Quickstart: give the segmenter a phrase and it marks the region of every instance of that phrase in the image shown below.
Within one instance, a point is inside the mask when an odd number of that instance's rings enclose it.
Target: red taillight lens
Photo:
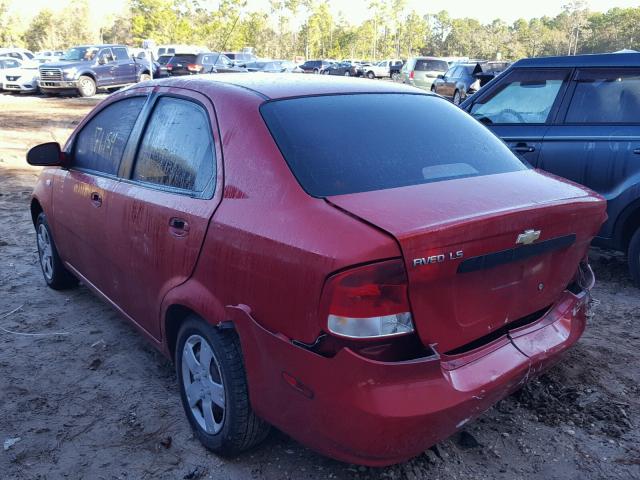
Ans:
[[[407,290],[408,282],[403,261],[399,259],[381,262],[348,270],[332,276],[325,287],[325,301],[327,327],[330,332],[342,336],[354,338],[371,338],[409,333],[414,331]]]
[[[412,81],[414,78],[414,76],[415,72],[413,71],[411,71],[409,75],[409,77]]]
[[[172,70],[173,68],[173,66],[169,64],[167,64],[166,67],[167,70]]]
[[[203,68],[203,66],[202,65],[194,64],[189,64],[188,63],[187,68],[190,72],[200,72]]]

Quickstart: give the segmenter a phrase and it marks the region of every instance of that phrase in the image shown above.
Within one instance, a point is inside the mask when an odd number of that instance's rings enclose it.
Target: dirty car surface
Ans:
[[[80,124],[60,153],[51,144],[35,147],[28,155],[29,162],[46,166],[36,186],[31,207],[45,280],[52,288],[68,288],[79,279],[131,320],[158,349],[174,360],[186,415],[201,443],[219,454],[235,454],[262,441],[272,424],[312,448],[337,459],[367,465],[389,465],[412,457],[455,431],[549,365],[582,335],[592,274],[586,260],[587,247],[605,218],[605,202],[594,192],[527,168],[480,124],[439,97],[402,85],[316,77],[228,75],[222,81],[212,76],[157,81],[110,96]]]

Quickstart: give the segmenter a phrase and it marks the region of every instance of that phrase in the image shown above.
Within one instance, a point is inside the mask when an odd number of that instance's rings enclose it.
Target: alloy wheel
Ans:
[[[51,240],[49,233],[45,225],[41,224],[38,226],[37,237],[37,241],[40,263],[46,279],[50,281],[53,277],[53,258]]]
[[[217,434],[223,427],[225,416],[225,388],[219,365],[212,348],[205,338],[199,335],[195,334],[189,337],[184,344],[182,355],[182,378],[183,386],[192,415],[200,427],[208,434]]]

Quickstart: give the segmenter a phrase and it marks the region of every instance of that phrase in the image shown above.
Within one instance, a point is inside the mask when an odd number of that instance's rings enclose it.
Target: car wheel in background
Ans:
[[[432,85],[431,87],[431,91],[432,93],[436,93],[436,89],[435,85]]]
[[[319,74],[320,72],[321,71],[317,68],[314,68],[313,71],[314,74]]]
[[[36,235],[38,252],[40,265],[47,285],[53,289],[58,290],[66,289],[76,285],[78,281],[66,268],[62,262],[58,254],[45,214],[42,211],[38,216],[36,222]]]
[[[395,81],[398,81],[399,75],[399,73],[397,72],[393,72],[391,75],[391,79]]]
[[[375,78],[375,74],[371,71],[368,71],[366,75],[368,79],[373,79]]]
[[[82,97],[91,97],[95,95],[96,91],[96,84],[94,80],[90,77],[86,76],[80,76],[78,83],[78,91]]]
[[[350,76],[350,72],[349,71],[345,71],[344,76],[345,76],[349,77]]]
[[[143,73],[143,74],[140,75],[140,82],[151,80],[151,76],[148,74]]]
[[[270,430],[270,426],[254,414],[250,404],[246,375],[239,338],[234,329],[217,329],[196,316],[190,316],[183,324],[178,335],[175,357],[175,362],[182,403],[189,421],[197,437],[205,447],[221,455],[233,455],[250,448],[264,440]]]
[[[636,287],[640,288],[640,228],[638,228],[632,237],[629,246],[627,253],[628,255],[628,264],[630,273],[632,277],[634,283]]]
[[[454,105],[460,105],[461,101],[461,96],[459,91],[457,89],[454,93],[453,97],[453,101],[452,99]]]

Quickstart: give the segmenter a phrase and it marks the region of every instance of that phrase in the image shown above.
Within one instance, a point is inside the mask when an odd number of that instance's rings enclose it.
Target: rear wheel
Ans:
[[[93,97],[96,93],[96,84],[94,80],[90,77],[86,76],[80,76],[78,83],[78,88],[79,94],[83,97]]]
[[[151,80],[151,76],[148,74],[144,73],[140,75],[140,82]]]
[[[345,71],[344,76],[345,76],[349,77],[350,76],[350,72],[349,71]]]
[[[320,72],[321,71],[317,68],[314,68],[313,73],[315,74],[319,74]]]
[[[630,273],[632,277],[634,283],[636,287],[640,288],[640,228],[638,228],[632,237],[629,246],[627,254],[628,254],[628,264]]]
[[[36,234],[39,259],[44,278],[48,286],[56,290],[61,290],[73,287],[79,282],[66,268],[62,262],[57,251],[45,214],[42,211],[38,216],[36,222]]]
[[[459,91],[457,89],[454,93],[453,100],[453,104],[456,105],[460,105],[461,101],[461,95]]]
[[[375,76],[374,72],[370,71],[366,73],[366,75],[368,79],[374,79],[375,77]]]
[[[175,361],[183,407],[196,436],[205,447],[221,455],[233,455],[257,445],[266,437],[270,429],[269,425],[255,415],[250,404],[246,376],[240,344],[237,334],[233,329],[221,330],[215,328],[197,317],[193,315],[184,322],[178,335]]]

